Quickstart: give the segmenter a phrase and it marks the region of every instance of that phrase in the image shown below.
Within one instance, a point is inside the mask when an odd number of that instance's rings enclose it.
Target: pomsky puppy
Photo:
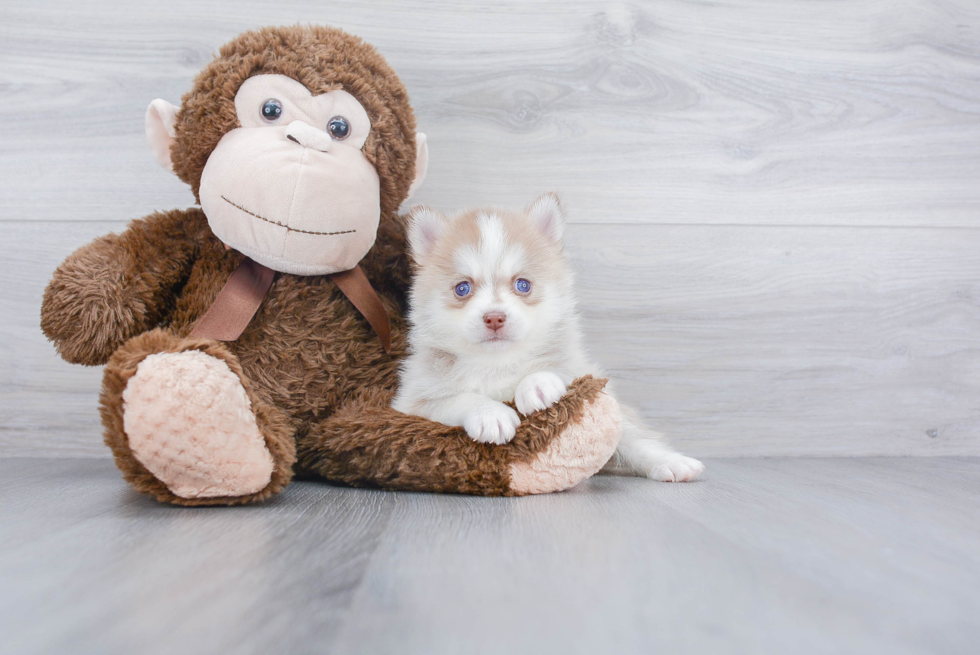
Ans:
[[[524,416],[557,403],[573,380],[587,374],[602,375],[584,350],[573,288],[573,275],[562,246],[565,216],[557,195],[548,193],[519,213],[492,208],[472,210],[450,218],[422,205],[412,209],[408,234],[410,250],[418,268],[410,294],[410,354],[402,364],[400,386],[392,405],[397,410],[454,426],[462,426],[475,441],[502,444],[511,440],[521,419],[504,401],[513,401]],[[645,429],[635,411],[623,405],[623,431],[617,451],[604,471],[645,476],[662,481],[690,481],[704,471],[702,463],[673,451],[658,433]]]

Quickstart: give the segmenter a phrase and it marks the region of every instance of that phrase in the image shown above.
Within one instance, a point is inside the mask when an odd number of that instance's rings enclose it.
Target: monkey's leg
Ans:
[[[222,343],[205,339],[180,339],[160,329],[133,338],[114,353],[105,369],[100,404],[106,439],[125,478],[136,490],[156,496],[159,501],[183,505],[229,505],[261,501],[282,490],[290,482],[295,455],[293,428],[283,412],[257,397],[244,375],[237,359]]]
[[[297,436],[297,456],[300,468],[328,479],[355,485],[407,490],[488,495],[520,495],[558,491],[568,488],[597,472],[611,458],[620,437],[621,423],[618,405],[612,396],[603,392],[604,381],[589,377],[576,380],[562,399],[550,408],[525,417],[511,443],[500,445],[476,443],[460,427],[450,427],[390,409],[391,392],[372,390],[351,401],[329,418],[311,426],[309,433]]]

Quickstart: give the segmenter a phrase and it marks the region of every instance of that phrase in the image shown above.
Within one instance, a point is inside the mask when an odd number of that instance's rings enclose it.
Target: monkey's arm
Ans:
[[[557,491],[568,488],[598,471],[611,457],[619,440],[621,422],[618,403],[602,390],[606,381],[585,377],[575,381],[558,404],[524,418],[514,439],[505,445],[481,444],[468,437],[462,428],[447,426],[391,409],[391,389],[368,389],[350,400],[329,418],[310,424],[310,429],[296,434],[298,466],[301,472],[357,486],[379,487],[389,489],[486,495],[520,495]]]
[[[41,311],[41,326],[44,333],[55,345],[60,355],[69,362],[90,365],[104,364],[115,350],[132,336],[156,326],[173,310],[175,288],[185,281],[196,258],[202,237],[206,230],[206,222],[201,211],[173,211],[154,214],[132,222],[124,232],[101,237],[77,250],[58,267],[45,291]]]

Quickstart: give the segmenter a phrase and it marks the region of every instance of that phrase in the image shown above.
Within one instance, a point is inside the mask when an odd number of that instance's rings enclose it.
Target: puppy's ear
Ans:
[[[417,262],[421,262],[430,254],[433,247],[443,234],[447,224],[445,217],[437,211],[423,205],[419,205],[410,209],[408,231],[408,239],[412,257]]]
[[[557,194],[550,192],[543,195],[530,204],[525,211],[527,218],[547,237],[555,243],[561,243],[565,225],[565,214]]]

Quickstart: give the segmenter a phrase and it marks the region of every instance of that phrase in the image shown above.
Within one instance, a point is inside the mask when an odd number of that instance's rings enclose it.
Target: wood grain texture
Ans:
[[[721,652],[973,653],[979,636],[980,528],[975,520],[980,494],[980,458],[795,459],[709,460],[705,480],[681,486],[600,475],[565,493],[516,499],[493,499],[346,489],[299,482],[266,506],[234,508],[182,508],[160,505],[129,490],[108,461],[0,459],[0,652],[199,653],[580,653]]]
[[[572,225],[566,243],[575,266],[588,346],[616,381],[618,397],[640,409],[651,425],[668,433],[678,447],[696,456],[785,455],[980,455],[980,290],[975,253],[980,252],[980,230],[920,229],[681,226],[633,226]],[[96,407],[100,370],[70,366],[60,360],[38,330],[39,299],[50,271],[74,248],[102,233],[124,229],[124,223],[30,223],[6,225],[11,246],[0,253],[0,267],[15,277],[0,290],[0,363],[9,375],[0,381],[0,396],[10,400],[0,407],[0,453],[9,455],[66,454],[105,457]]]
[[[6,220],[122,220],[189,202],[187,189],[160,170],[148,154],[143,135],[143,113],[153,97],[177,101],[217,47],[244,29],[270,24],[323,22],[344,27],[378,46],[406,82],[431,148],[430,178],[417,199],[445,208],[487,203],[520,204],[545,189],[563,190],[581,222],[974,226],[980,206],[980,6],[972,0],[915,0],[898,6],[885,0],[835,2],[754,0],[708,3],[675,0],[629,4],[584,0],[561,2],[510,0],[478,6],[446,2],[290,2],[179,0],[162,4],[113,0],[96,4],[45,0],[5,4],[0,10],[0,84],[6,95],[0,110],[0,215]]]
[[[519,206],[548,188],[562,191],[573,224],[568,245],[575,259],[589,342],[597,358],[620,381],[619,394],[693,455],[980,454],[980,369],[978,365],[980,156],[980,5],[969,0],[783,1],[609,3],[595,0],[499,2],[479,7],[447,2],[194,1],[85,3],[41,0],[0,5],[0,344],[0,456],[50,454],[105,457],[95,405],[101,371],[64,365],[37,329],[40,294],[54,267],[78,245],[154,210],[188,206],[190,191],[154,163],[143,139],[143,112],[154,97],[177,101],[219,46],[243,30],[268,24],[327,23],[341,26],[377,45],[406,82],[432,151],[429,179],[415,200],[446,209],[488,203]]]
[[[590,225],[575,231],[572,244],[590,347],[618,381],[619,397],[641,408],[649,422],[692,451],[713,455],[765,455],[980,454],[980,279],[977,261],[980,232],[967,230],[671,226],[624,226],[611,233]]]

